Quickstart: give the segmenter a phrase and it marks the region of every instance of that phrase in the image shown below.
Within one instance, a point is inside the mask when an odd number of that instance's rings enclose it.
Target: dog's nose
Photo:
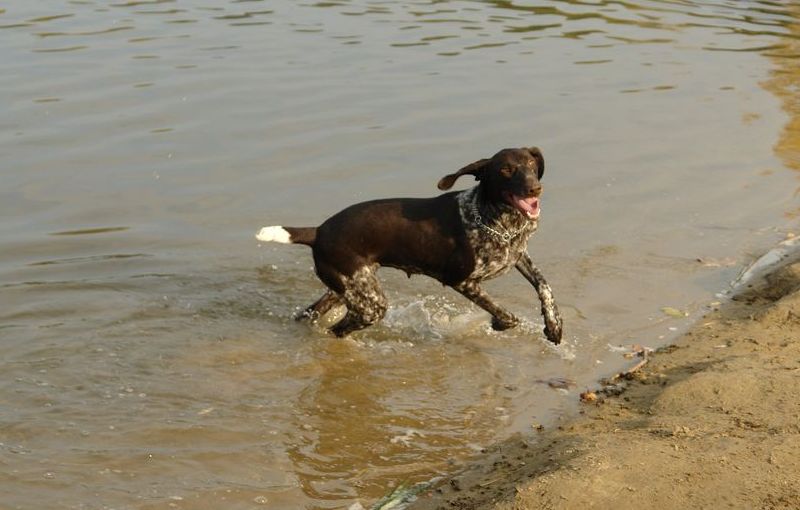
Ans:
[[[542,191],[542,186],[541,184],[537,184],[528,188],[528,196],[531,196],[538,197],[541,195]]]

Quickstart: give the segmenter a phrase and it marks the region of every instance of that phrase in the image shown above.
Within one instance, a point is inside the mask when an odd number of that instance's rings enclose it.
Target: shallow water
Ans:
[[[351,1],[76,1],[32,2],[11,0],[0,6],[0,151],[3,155],[0,194],[0,499],[7,508],[342,508],[359,501],[366,506],[402,481],[428,481],[487,445],[540,423],[549,426],[575,411],[578,391],[629,363],[614,345],[662,345],[702,312],[753,257],[796,228],[800,133],[797,96],[800,11],[792,5],[763,1]],[[501,148],[538,144],[547,158],[542,221],[529,250],[553,287],[566,321],[566,345],[553,349],[543,338],[534,291],[514,273],[486,285],[496,299],[526,319],[522,328],[492,333],[485,314],[434,281],[386,270],[382,274],[392,307],[382,324],[339,342],[290,318],[322,293],[307,247],[256,244],[252,236],[263,224],[314,225],[346,205],[372,197],[434,195],[439,177]],[[575,381],[568,390],[549,387],[551,377]],[[689,314],[678,319],[665,306]]]

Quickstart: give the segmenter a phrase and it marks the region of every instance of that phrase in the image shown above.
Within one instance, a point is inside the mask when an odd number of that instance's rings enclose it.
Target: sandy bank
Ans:
[[[638,509],[683,509],[705,508],[800,509],[800,290],[800,262],[771,273],[715,312],[710,313],[673,346],[656,353],[619,396],[606,395],[583,407],[582,416],[565,426],[527,438],[518,438],[494,447],[482,461],[444,483],[414,505],[413,509]]]

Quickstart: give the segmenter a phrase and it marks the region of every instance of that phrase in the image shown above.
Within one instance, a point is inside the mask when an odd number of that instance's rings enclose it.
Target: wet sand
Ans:
[[[735,508],[800,509],[800,279],[800,261],[775,270],[703,318],[673,345],[651,355],[646,366],[633,373],[618,396],[597,391],[598,400],[583,405],[580,418],[556,428],[506,442],[488,450],[484,459],[442,484],[412,509],[557,509],[590,508],[638,509]]]

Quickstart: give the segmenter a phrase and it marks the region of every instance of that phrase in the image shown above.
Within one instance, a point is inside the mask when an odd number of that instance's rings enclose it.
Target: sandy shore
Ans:
[[[597,393],[598,400],[584,404],[580,418],[557,429],[543,431],[532,437],[514,439],[490,449],[485,458],[442,484],[411,507],[415,509],[637,509],[800,509],[800,262],[769,273],[716,311],[710,313],[673,345],[649,356],[649,362],[620,387]]]

